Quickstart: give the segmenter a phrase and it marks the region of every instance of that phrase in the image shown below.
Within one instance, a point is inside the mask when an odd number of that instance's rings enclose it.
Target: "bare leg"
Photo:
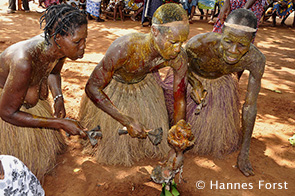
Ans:
[[[215,13],[216,13],[217,3],[215,3],[213,11],[211,12],[211,16],[209,21],[207,22],[210,24],[214,24],[214,21],[213,21]]]
[[[192,6],[191,13],[190,12],[189,22],[192,23],[192,20],[194,16],[196,7],[194,6]]]
[[[276,25],[276,13],[273,13],[272,15],[272,19],[273,21],[271,26],[275,27]]]
[[[115,5],[114,12],[114,16],[113,21],[116,21],[117,13],[117,7]]]
[[[3,180],[5,176],[4,170],[3,167],[1,160],[0,161],[0,179]]]
[[[120,16],[122,23],[124,21],[124,17],[122,9],[122,6],[119,5],[118,7]]]
[[[131,16],[131,20],[136,21],[136,19],[137,15],[141,13],[143,10],[143,6],[141,7]]]

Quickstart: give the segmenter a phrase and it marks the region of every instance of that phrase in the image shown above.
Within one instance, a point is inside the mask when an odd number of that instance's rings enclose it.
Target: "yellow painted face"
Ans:
[[[155,42],[155,46],[160,55],[165,59],[168,60],[176,58],[180,52],[182,44],[187,40],[189,32],[189,25],[187,22],[183,21],[178,21],[174,22],[168,23],[164,25],[164,28],[167,28],[162,32],[160,32],[157,28],[157,33],[153,33]]]
[[[220,52],[225,62],[232,64],[238,63],[241,58],[248,52],[253,38],[253,34],[248,32],[241,31],[229,27],[225,27],[221,39],[220,48]]]

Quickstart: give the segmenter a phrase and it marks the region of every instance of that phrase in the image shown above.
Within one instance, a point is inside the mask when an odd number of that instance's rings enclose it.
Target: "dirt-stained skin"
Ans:
[[[155,183],[166,183],[166,186],[170,186],[172,181],[177,173],[180,172],[180,179],[184,161],[184,152],[192,148],[195,142],[195,138],[191,130],[190,124],[186,123],[185,120],[180,120],[173,126],[171,128],[168,133],[167,141],[171,149],[168,154],[167,159],[162,163],[154,168],[151,174],[151,177]]]
[[[193,98],[197,97],[204,98],[204,93],[197,92],[202,86],[201,84],[194,75],[195,74],[208,79],[214,79],[224,75],[244,70],[248,70],[250,72],[249,76],[247,92],[242,111],[242,123],[243,139],[242,148],[239,156],[238,157],[238,166],[245,176],[254,175],[252,167],[249,160],[249,150],[251,137],[257,112],[257,99],[261,84],[261,79],[264,72],[265,64],[265,56],[251,43],[254,37],[253,33],[242,31],[229,27],[225,27],[222,35],[213,32],[197,35],[189,40],[185,47],[189,58],[189,80],[193,87],[192,95],[194,94]],[[196,104],[201,101],[195,98]]]
[[[103,91],[113,78],[123,83],[135,83],[141,81],[146,75],[154,70],[167,66],[173,67],[174,73],[174,88],[175,102],[174,122],[185,119],[186,109],[185,91],[187,83],[187,56],[181,46],[183,42],[187,40],[189,32],[189,24],[186,16],[182,21],[175,21],[163,24],[153,24],[149,34],[136,33],[123,36],[114,41],[108,49],[103,59],[98,64],[92,73],[86,85],[86,93],[95,105],[111,116],[127,128],[128,132],[131,137],[146,138],[147,134],[145,129],[141,123],[127,115],[120,112]],[[158,15],[153,16],[157,17]]]
[[[87,23],[72,29],[68,30],[72,32],[65,35],[56,34],[57,37],[51,36],[48,45],[43,35],[39,35],[27,40],[19,42],[9,47],[0,54],[0,86],[3,90],[0,99],[0,115],[2,119],[17,126],[30,127],[43,127],[61,129],[72,135],[81,135],[85,138],[84,128],[75,120],[62,118],[66,116],[63,99],[61,96],[57,98],[54,104],[54,113],[57,118],[45,118],[20,111],[21,106],[28,108],[34,107],[37,103],[39,99],[47,99],[49,92],[49,87],[54,98],[58,95],[62,95],[61,84],[61,79],[60,72],[67,57],[73,60],[83,57],[87,35]]]

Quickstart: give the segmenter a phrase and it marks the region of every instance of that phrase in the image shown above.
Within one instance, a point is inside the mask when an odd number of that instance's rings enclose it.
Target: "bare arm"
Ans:
[[[224,22],[226,18],[229,14],[231,10],[230,4],[230,0],[224,0],[224,4],[220,11],[219,16],[220,22],[223,23],[224,23]]]
[[[87,95],[96,106],[101,109],[123,125],[127,128],[127,130],[131,137],[146,138],[147,134],[144,131],[144,127],[139,122],[127,115],[122,113],[111,101],[107,95],[102,91],[109,83],[112,79],[113,74],[114,76],[114,71],[122,66],[124,59],[128,58],[123,58],[124,54],[116,52],[111,51],[121,51],[116,49],[111,46],[102,60],[96,67],[92,73],[86,85],[85,91]]]
[[[245,5],[244,8],[247,9],[251,8],[252,6],[257,0],[248,0]]]
[[[48,81],[49,87],[51,91],[52,95],[53,98],[57,98],[54,101],[54,116],[56,117],[60,117],[64,118],[66,115],[66,113],[64,105],[64,100],[62,96],[61,81],[61,77],[60,73],[62,68],[65,61],[65,58],[61,59],[59,61],[48,77]]]
[[[254,175],[254,173],[251,165],[249,160],[249,156],[250,144],[254,126],[257,112],[257,100],[258,96],[261,86],[261,80],[264,70],[264,66],[265,62],[264,60],[263,64],[256,65],[257,69],[253,71],[250,70],[250,72],[246,96],[242,111],[242,126],[243,138],[241,151],[238,158],[238,164],[239,168],[245,176]]]
[[[81,134],[84,138],[87,135],[84,133],[82,128],[77,121],[67,119],[47,118],[20,111],[22,105],[28,92],[29,87],[31,78],[33,77],[32,72],[32,68],[29,62],[31,62],[21,59],[16,61],[18,62],[18,66],[14,65],[11,69],[5,83],[0,100],[0,115],[3,120],[7,122],[17,126],[28,127],[42,127],[58,129],[63,129],[70,134],[75,135]],[[37,94],[33,96],[38,96]]]
[[[174,98],[174,114],[173,119],[175,125],[180,119],[186,120],[186,98],[187,78],[187,65],[188,61],[186,53],[185,53],[183,49],[182,51],[178,56],[174,62],[172,66],[174,73],[174,82],[173,86]]]

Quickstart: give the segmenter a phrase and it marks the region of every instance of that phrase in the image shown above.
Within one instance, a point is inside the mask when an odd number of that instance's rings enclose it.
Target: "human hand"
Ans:
[[[195,138],[192,132],[191,133],[191,128],[190,124],[186,123],[186,121],[184,120],[180,120],[178,123],[171,127],[171,128],[168,132],[167,141],[168,139],[168,144],[177,152],[181,152],[193,146],[195,141]]]
[[[54,116],[57,118],[64,118],[66,115],[65,107],[64,106],[64,102],[62,98],[58,99],[57,98],[54,102]]]
[[[130,119],[130,123],[126,126],[128,132],[131,137],[134,138],[136,137],[140,139],[144,139],[147,138],[147,133],[143,125],[136,120],[132,119]]]
[[[87,134],[84,132],[88,130],[87,129],[82,127],[80,123],[77,121],[72,119],[66,118],[62,118],[64,119],[61,119],[63,123],[62,124],[62,129],[70,135],[80,135],[83,139],[87,138]]]
[[[253,171],[251,163],[250,164],[249,156],[242,153],[240,153],[237,160],[238,167],[241,172],[246,176],[247,176],[247,177],[251,175],[251,176],[255,175]]]

